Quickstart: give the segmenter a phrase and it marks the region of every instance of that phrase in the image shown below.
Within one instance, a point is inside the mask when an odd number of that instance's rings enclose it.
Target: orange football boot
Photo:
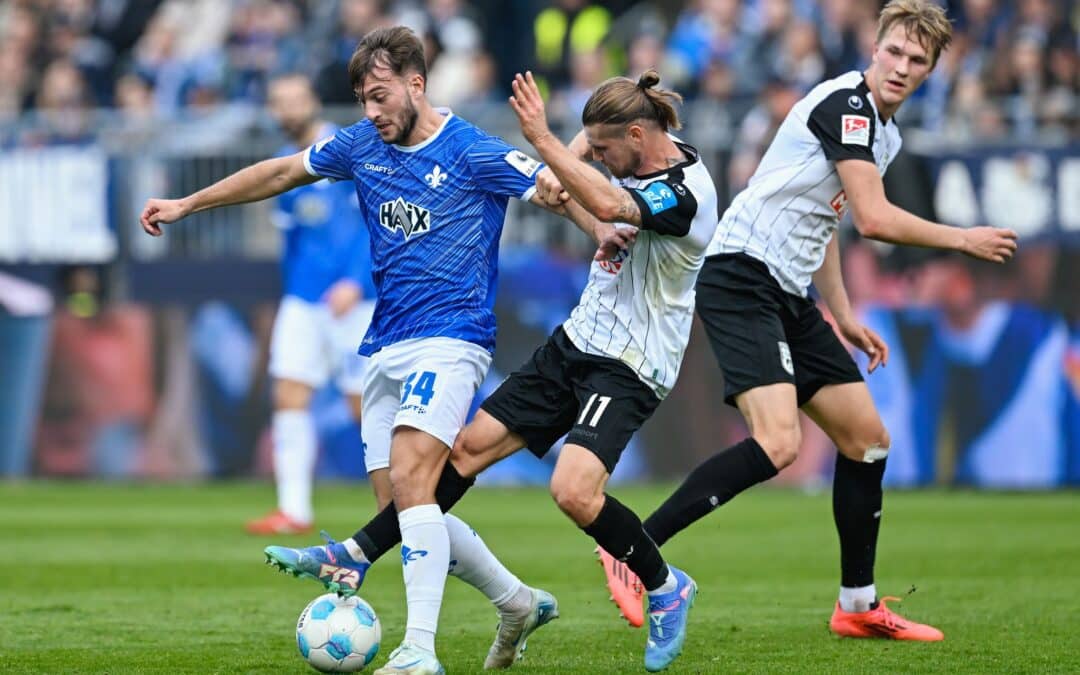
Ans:
[[[633,627],[641,627],[644,623],[643,595],[644,591],[641,581],[624,563],[614,558],[604,549],[598,546],[595,550],[599,557],[599,561],[605,572],[607,585],[611,595],[611,599],[618,607],[622,616]]]
[[[306,523],[295,520],[279,510],[275,510],[261,518],[249,521],[244,528],[251,534],[258,535],[293,535],[309,533],[313,527],[312,523]]]
[[[838,601],[829,623],[830,631],[843,637],[866,638],[882,638],[898,640],[927,641],[939,641],[944,639],[943,632],[931,626],[910,621],[889,609],[886,605],[887,601],[900,602],[900,598],[890,596],[882,598],[876,608],[865,612],[847,612],[842,610]]]

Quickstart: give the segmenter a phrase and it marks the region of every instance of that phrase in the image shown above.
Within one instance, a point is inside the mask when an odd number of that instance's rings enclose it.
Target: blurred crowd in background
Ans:
[[[748,179],[790,107],[820,80],[865,67],[875,35],[880,0],[155,0],[0,0],[0,263],[0,440],[0,474],[232,477],[269,471],[267,345],[274,307],[277,234],[259,205],[197,215],[159,240],[141,235],[134,216],[146,197],[182,195],[275,152],[283,140],[264,109],[268,80],[295,71],[310,76],[332,120],[347,124],[360,116],[345,68],[358,40],[373,27],[403,23],[425,37],[429,62],[429,99],[521,144],[505,101],[514,72],[529,68],[540,78],[556,128],[568,139],[593,86],[609,76],[658,67],[664,85],[685,94],[686,139],[698,146],[718,183],[722,209]],[[885,178],[890,200],[918,214],[955,225],[995,224],[1021,233],[1020,255],[1003,268],[868,243],[843,226],[844,272],[852,301],[894,349],[890,366],[867,379],[895,442],[886,479],[897,485],[959,484],[1041,488],[1080,482],[1080,117],[1078,111],[1080,8],[1074,0],[942,0],[955,26],[955,39],[927,83],[899,112],[906,147]],[[510,208],[500,267],[499,344],[489,386],[519,364],[568,313],[584,284],[590,242],[527,207]],[[744,433],[735,412],[723,406],[719,370],[696,327],[678,385],[620,464],[621,478],[673,477]],[[340,396],[326,390],[316,399],[323,476],[362,476],[359,437]],[[779,479],[811,486],[829,477],[831,445],[807,424],[802,458]],[[494,472],[508,481],[543,482],[549,469],[528,457]],[[20,286],[16,276],[51,289],[57,305],[38,287]]]
[[[50,124],[6,140],[22,145],[77,139],[91,130],[79,110],[114,107],[131,116],[175,117],[203,107],[264,103],[268,77],[289,70],[314,76],[322,99],[329,105],[354,103],[345,67],[359,38],[375,27],[403,22],[424,36],[429,49],[431,99],[438,104],[504,100],[514,71],[528,67],[540,75],[557,108],[575,118],[594,85],[609,76],[658,66],[665,82],[692,98],[717,104],[761,102],[748,119],[710,120],[722,128],[762,143],[787,107],[819,81],[865,65],[875,34],[879,0],[676,0],[672,1],[504,0],[4,0],[0,14],[0,123],[28,114],[42,117]],[[928,83],[901,112],[927,129],[947,131],[952,137],[1030,137],[1040,134],[1074,138],[1077,133],[1076,97],[1080,78],[1077,48],[1079,14],[1074,0],[942,0],[955,24],[956,38]]]

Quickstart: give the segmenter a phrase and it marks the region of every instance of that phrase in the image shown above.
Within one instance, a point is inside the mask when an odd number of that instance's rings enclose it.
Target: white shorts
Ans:
[[[459,431],[464,425],[474,397],[493,359],[487,350],[475,344],[453,338],[433,337],[406,340],[382,349],[370,357],[364,380],[361,432],[365,448],[365,465],[369,473],[390,466],[390,447],[393,430],[400,425],[412,427],[430,434],[451,448]]]
[[[276,315],[271,338],[269,372],[274,378],[297,381],[315,388],[322,387],[333,374],[337,385],[346,395],[362,394],[363,378],[367,359],[356,353],[371,320],[375,304],[374,300],[360,302],[351,311],[339,318],[334,318],[326,304],[308,302],[293,296],[287,296],[282,299]]]

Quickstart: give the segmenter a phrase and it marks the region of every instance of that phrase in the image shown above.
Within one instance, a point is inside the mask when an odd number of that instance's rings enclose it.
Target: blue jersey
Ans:
[[[489,135],[445,110],[445,119],[435,134],[420,144],[406,147],[383,143],[371,121],[363,120],[310,147],[305,154],[305,165],[310,174],[354,182],[364,222],[370,234],[377,302],[372,322],[359,350],[362,355],[371,355],[386,346],[411,338],[440,336],[461,339],[493,351],[495,340],[494,308],[498,246],[509,197],[528,199],[533,194],[535,174],[542,165],[500,139]]]
[[[276,198],[274,221],[282,229],[284,238],[282,268],[285,294],[295,296],[309,302],[318,302],[330,286],[347,277],[361,286],[365,298],[375,298],[375,288],[371,273],[371,260],[369,236],[360,214],[355,194],[349,185],[322,181],[296,188]],[[281,150],[277,156],[293,155],[300,149],[290,145]],[[326,127],[323,133],[333,133],[335,127]]]

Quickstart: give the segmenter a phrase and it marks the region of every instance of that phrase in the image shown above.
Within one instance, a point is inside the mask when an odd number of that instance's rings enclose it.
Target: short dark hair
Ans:
[[[418,36],[409,28],[402,26],[374,29],[362,38],[350,60],[348,67],[351,85],[356,96],[361,99],[363,83],[369,73],[376,67],[386,67],[399,77],[411,71],[420,74],[426,81],[427,71],[423,45]]]

